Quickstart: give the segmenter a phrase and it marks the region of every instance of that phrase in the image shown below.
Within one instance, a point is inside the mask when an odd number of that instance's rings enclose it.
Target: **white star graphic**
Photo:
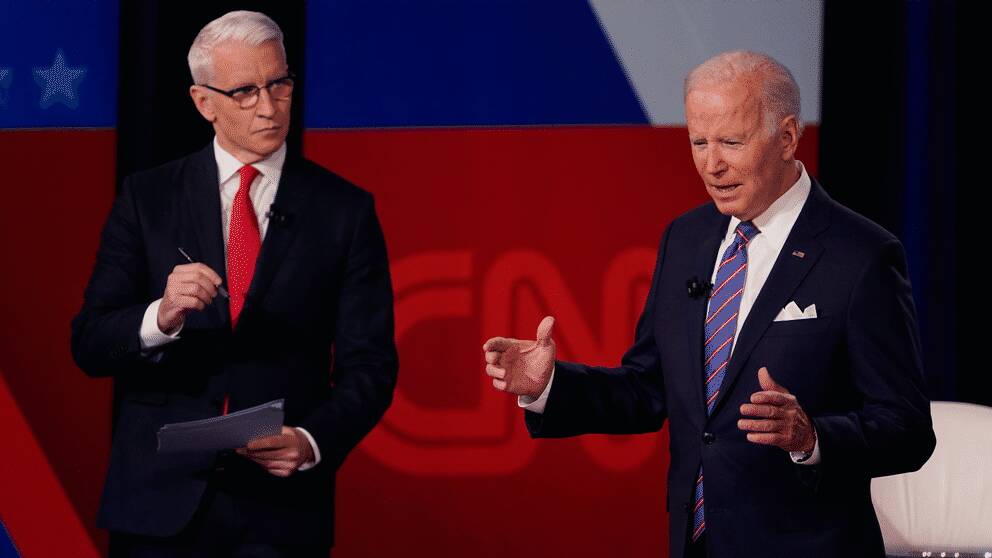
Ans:
[[[77,92],[80,80],[85,76],[87,71],[85,66],[67,66],[61,47],[57,52],[52,65],[48,68],[36,67],[33,71],[36,82],[43,90],[39,104],[42,109],[47,109],[56,102],[61,103],[71,109],[78,108],[78,97]]]
[[[0,67],[0,107],[6,106],[10,84],[12,79],[11,69]]]

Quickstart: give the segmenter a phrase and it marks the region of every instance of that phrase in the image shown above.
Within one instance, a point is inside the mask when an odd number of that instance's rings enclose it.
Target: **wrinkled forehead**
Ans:
[[[689,91],[685,100],[686,121],[690,134],[733,133],[743,133],[748,132],[760,126],[763,113],[760,91],[746,82],[739,80],[729,84],[704,84]]]
[[[212,74],[217,84],[234,87],[247,84],[258,84],[281,77],[287,72],[287,65],[284,52],[278,41],[267,41],[256,47],[243,42],[231,40],[220,43],[212,49]]]

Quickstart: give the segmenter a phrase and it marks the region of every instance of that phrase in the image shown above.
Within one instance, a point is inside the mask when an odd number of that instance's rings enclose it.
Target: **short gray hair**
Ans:
[[[747,79],[758,84],[761,102],[765,115],[765,126],[771,133],[782,119],[790,115],[796,117],[799,135],[802,134],[804,126],[801,116],[801,104],[799,87],[790,71],[782,64],[766,54],[742,50],[721,53],[708,59],[693,69],[684,80],[684,99],[692,91],[703,86],[717,84],[729,84],[741,78]]]
[[[230,12],[212,21],[202,28],[194,40],[188,54],[188,63],[194,83],[199,84],[207,83],[212,77],[213,68],[212,51],[220,43],[231,40],[243,42],[251,46],[258,46],[268,41],[277,41],[285,59],[285,50],[282,31],[274,21],[263,13],[243,10]]]

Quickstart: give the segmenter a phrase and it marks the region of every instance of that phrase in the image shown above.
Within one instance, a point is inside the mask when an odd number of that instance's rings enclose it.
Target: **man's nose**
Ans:
[[[256,115],[268,117],[272,116],[275,111],[275,104],[268,89],[264,87],[259,90],[258,96],[259,96],[256,106]]]
[[[717,176],[723,173],[727,167],[721,151],[719,147],[714,146],[706,150],[707,151],[704,169],[707,174]]]

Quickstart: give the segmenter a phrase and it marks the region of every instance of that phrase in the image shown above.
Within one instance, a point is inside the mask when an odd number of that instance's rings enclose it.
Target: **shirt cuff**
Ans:
[[[518,396],[518,406],[526,410],[539,414],[543,414],[554,377],[554,367],[547,384],[540,396],[536,399],[532,397],[523,395]]]
[[[180,325],[176,332],[170,335],[163,332],[159,329],[157,322],[157,315],[162,299],[160,298],[149,305],[144,314],[139,334],[142,357],[147,357],[155,349],[177,340],[184,324]],[[161,356],[156,355],[152,357],[156,360]]]
[[[806,454],[805,452],[790,452],[790,456],[793,462],[802,465],[814,465],[819,464],[820,460],[819,442],[818,436],[814,443],[814,447],[808,459],[799,462]]]
[[[304,435],[309,442],[314,454],[314,460],[303,463],[298,469],[298,471],[304,471],[315,467],[321,460],[321,456],[317,445],[311,434],[303,428],[299,427],[295,427],[295,429]]]

